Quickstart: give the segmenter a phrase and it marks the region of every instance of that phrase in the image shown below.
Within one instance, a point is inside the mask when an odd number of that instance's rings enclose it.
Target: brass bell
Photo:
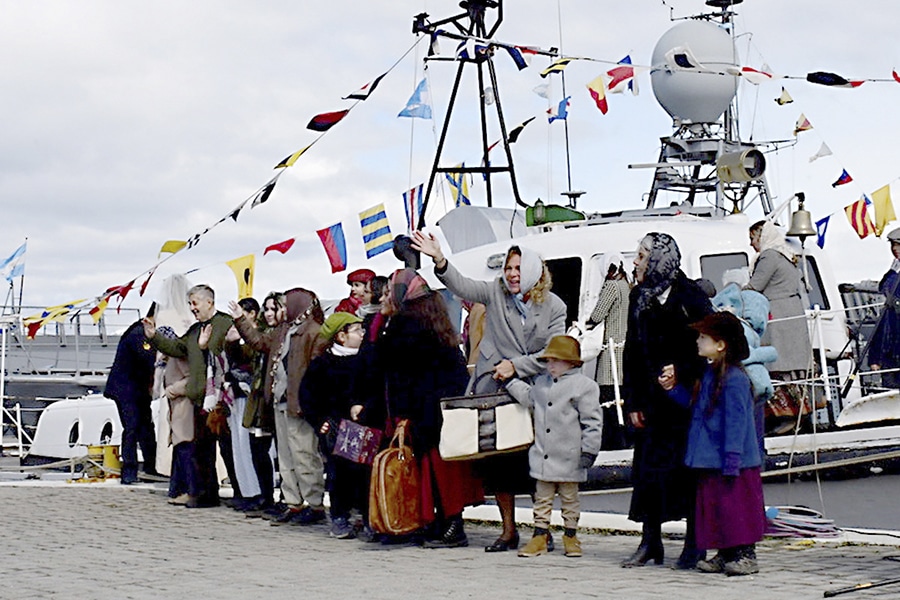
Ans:
[[[793,213],[791,219],[791,225],[786,235],[800,238],[803,242],[806,237],[816,235],[817,232],[812,222],[811,213],[804,209],[805,196],[801,191],[796,194],[799,201],[799,205],[798,210]]]

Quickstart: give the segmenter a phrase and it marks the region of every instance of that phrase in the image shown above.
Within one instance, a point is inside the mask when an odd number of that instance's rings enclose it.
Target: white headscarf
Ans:
[[[178,337],[183,335],[195,320],[195,316],[191,313],[187,295],[192,285],[183,274],[174,274],[164,279],[162,283],[163,289],[157,301],[156,322],[157,329],[164,326],[170,327]]]
[[[529,293],[538,282],[543,274],[543,261],[539,254],[529,249],[523,247],[519,247],[521,260],[520,269],[520,292],[523,296]],[[509,290],[509,285],[504,272],[503,280],[508,292]]]
[[[789,246],[784,235],[772,222],[767,220],[762,227],[759,240],[760,254],[764,251],[770,249],[774,250],[780,253],[794,263],[796,255],[793,249]]]

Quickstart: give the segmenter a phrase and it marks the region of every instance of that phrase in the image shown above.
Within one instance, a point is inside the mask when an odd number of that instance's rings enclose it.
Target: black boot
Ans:
[[[440,536],[436,539],[432,540],[428,540],[424,543],[424,547],[429,548],[451,548],[468,546],[468,540],[464,530],[464,524],[461,515],[457,515],[447,520],[447,524]]]
[[[706,559],[706,551],[697,548],[693,515],[689,515],[687,521],[687,526],[683,549],[679,557],[673,567],[676,570],[692,570],[697,568],[698,561]]]
[[[662,564],[664,555],[664,551],[661,536],[661,524],[649,523],[645,522],[643,526],[642,537],[641,543],[635,552],[621,564],[622,567],[627,568],[643,566],[652,559],[656,565]]]

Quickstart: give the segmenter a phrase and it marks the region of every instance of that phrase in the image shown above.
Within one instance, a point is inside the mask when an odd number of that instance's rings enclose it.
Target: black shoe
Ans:
[[[695,570],[698,566],[698,562],[706,559],[706,552],[697,549],[685,548],[675,563],[672,567],[675,570]]]
[[[622,567],[627,568],[644,566],[648,562],[653,560],[656,565],[662,564],[664,552],[662,545],[650,545],[642,543],[632,556],[631,556],[621,564]]]
[[[504,540],[502,536],[497,538],[493,543],[485,548],[485,552],[500,552],[517,549],[520,542],[520,537],[517,531],[509,540]]]
[[[193,509],[196,508],[208,508],[215,507],[219,506],[220,502],[218,498],[192,498],[184,504],[185,508]]]
[[[439,548],[451,548],[468,546],[468,540],[464,530],[464,525],[461,517],[456,517],[451,519],[441,535],[438,539],[425,541],[423,545],[426,548],[438,549]]]
[[[303,508],[300,512],[293,516],[290,520],[290,525],[310,525],[322,522],[326,520],[326,514],[323,508],[314,509],[308,506]]]

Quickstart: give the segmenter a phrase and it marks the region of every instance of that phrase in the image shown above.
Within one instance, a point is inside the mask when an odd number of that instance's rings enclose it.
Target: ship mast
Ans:
[[[503,0],[463,0],[459,5],[465,12],[437,21],[428,21],[429,15],[423,13],[416,16],[413,25],[413,34],[426,34],[434,38],[443,37],[466,43],[472,52],[452,58],[430,57],[426,60],[458,60],[457,71],[423,201],[423,205],[418,224],[419,229],[425,226],[425,215],[435,184],[435,179],[448,173],[483,174],[485,181],[487,206],[492,206],[494,189],[492,179],[495,174],[508,174],[512,193],[517,204],[526,207],[519,194],[501,101],[493,59],[494,47],[489,42],[503,21]],[[474,66],[477,71],[481,132],[481,147],[482,161],[480,166],[441,166],[441,159],[453,111],[458,96],[464,68]],[[488,136],[488,104],[485,100],[485,80],[493,90],[495,115],[501,134],[500,144],[506,157],[506,165],[493,165],[488,157],[491,148]],[[496,10],[496,14],[489,25],[488,10]]]
[[[758,198],[764,212],[768,214],[773,208],[765,176],[765,157],[755,144],[740,141],[736,93],[736,82],[732,91],[725,90],[727,105],[723,112],[712,111],[701,117],[683,115],[681,107],[687,106],[694,111],[694,105],[675,96],[685,94],[684,88],[697,87],[692,93],[699,99],[705,100],[708,96],[723,93],[722,78],[733,78],[733,74],[703,72],[703,66],[696,72],[678,70],[680,66],[664,65],[653,74],[654,92],[660,102],[673,118],[674,133],[662,139],[658,162],[649,164],[630,165],[630,168],[654,168],[654,178],[645,208],[656,208],[660,192],[674,192],[684,196],[681,207],[694,207],[699,195],[712,195],[716,213],[741,212],[752,201]],[[706,0],[706,5],[720,9],[716,12],[692,16],[692,20],[714,23],[731,33],[729,67],[738,66],[733,39],[733,7],[744,0]],[[667,80],[681,78],[678,90]],[[721,78],[717,84],[711,86],[710,79]],[[674,54],[679,48],[672,47],[667,55]],[[687,55],[686,60],[689,67],[693,58]],[[661,53],[659,46],[654,55]],[[690,39],[685,46],[690,49]]]

